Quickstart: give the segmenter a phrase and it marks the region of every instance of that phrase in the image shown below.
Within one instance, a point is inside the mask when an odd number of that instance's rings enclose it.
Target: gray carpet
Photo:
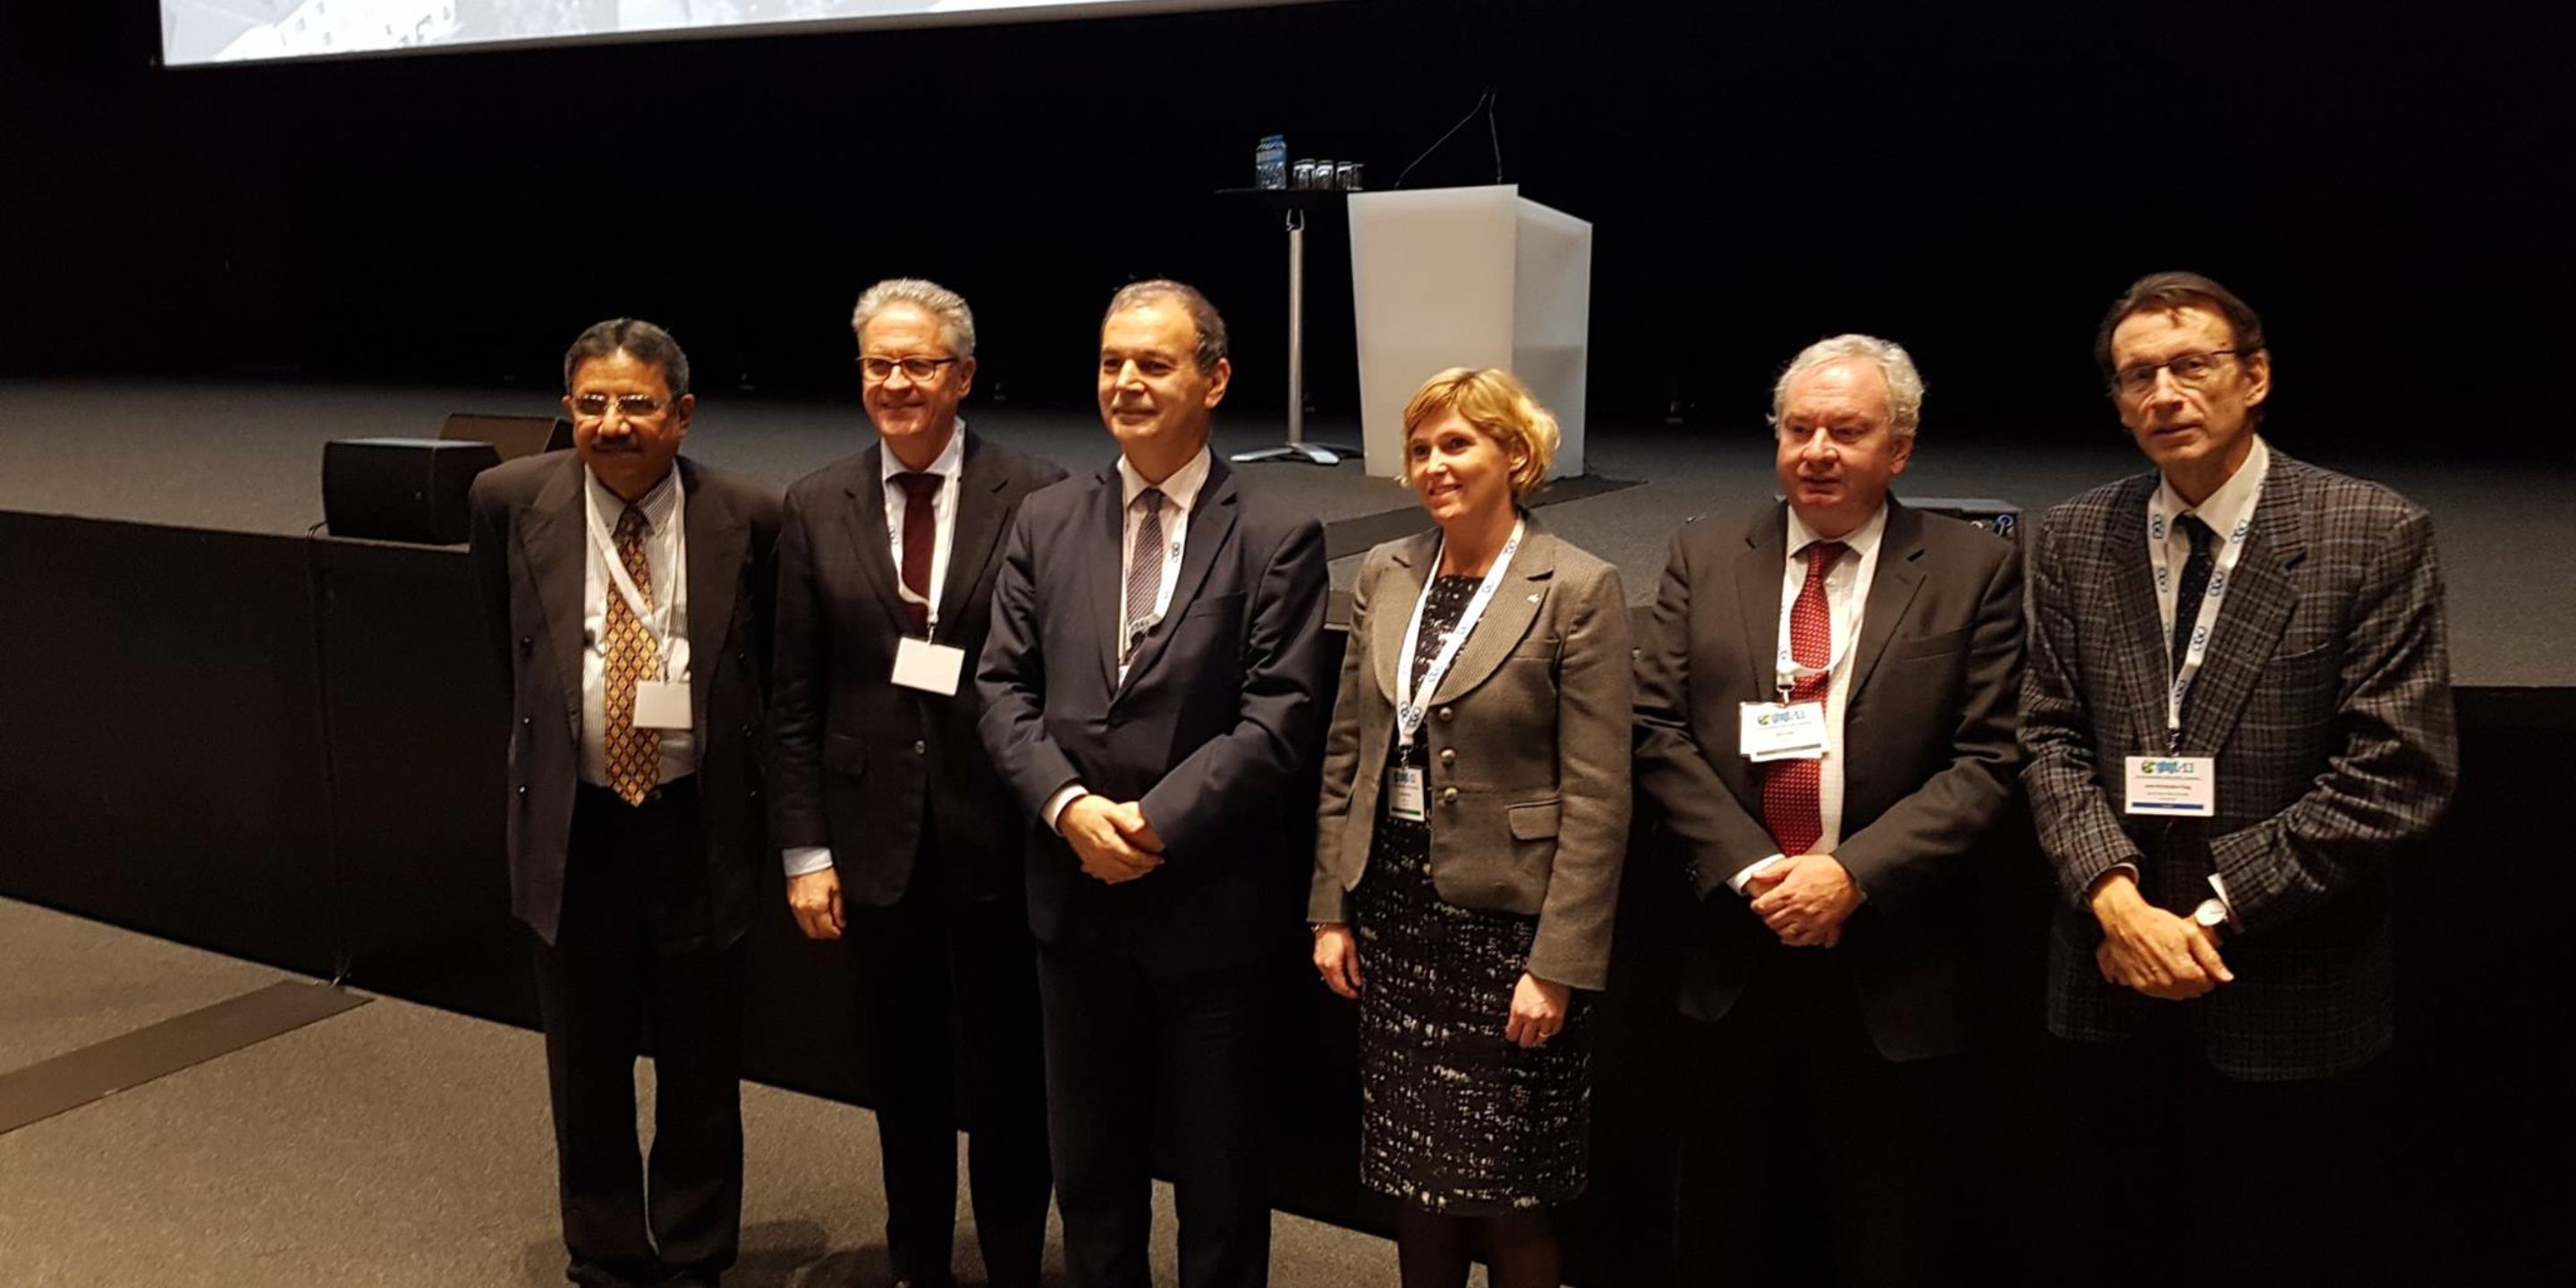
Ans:
[[[385,998],[0,1136],[0,1282],[27,1288],[289,1288],[340,1284],[373,1288],[537,1287],[562,1282],[541,1038],[537,1034]],[[874,1122],[868,1110],[747,1084],[745,1249],[735,1288],[837,1288],[886,1282]],[[278,980],[279,973],[11,901],[0,904],[0,1069],[16,1068]],[[1372,1237],[1284,1215],[1274,1216],[1274,1284],[1296,1288],[1392,1282],[1392,1246]],[[1175,1278],[1169,1188],[1158,1186],[1156,1282]],[[971,1217],[961,1209],[957,1262],[962,1282],[974,1284]],[[650,1065],[638,1078],[649,1105]]]

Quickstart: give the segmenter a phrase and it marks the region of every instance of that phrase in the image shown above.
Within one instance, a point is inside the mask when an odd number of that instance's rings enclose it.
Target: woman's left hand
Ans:
[[[1523,973],[1515,987],[1505,1034],[1506,1040],[1525,1048],[1533,1048],[1546,1042],[1560,1031],[1569,1015],[1570,987]]]

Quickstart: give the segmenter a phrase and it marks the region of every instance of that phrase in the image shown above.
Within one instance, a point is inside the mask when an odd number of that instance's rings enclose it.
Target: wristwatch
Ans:
[[[2201,927],[2214,930],[2226,925],[2230,919],[2227,904],[2218,898],[2210,897],[2201,902],[2192,915],[2194,922]]]

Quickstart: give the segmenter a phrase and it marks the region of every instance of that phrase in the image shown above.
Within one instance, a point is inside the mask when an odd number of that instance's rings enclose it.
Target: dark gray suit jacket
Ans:
[[[1625,597],[1615,568],[1553,536],[1534,517],[1504,581],[1439,686],[1419,736],[1430,758],[1431,876],[1444,901],[1463,907],[1537,915],[1539,922],[1526,969],[1540,978],[1588,990],[1607,987],[1619,877],[1626,852],[1630,806],[1631,645]],[[1394,736],[1398,668],[1411,665],[1402,641],[1423,587],[1436,571],[1441,539],[1436,529],[1372,549],[1353,589],[1351,626],[1326,751],[1308,917],[1318,921],[1347,921],[1346,896],[1364,876],[1381,810],[1380,786]]]
[[[2093,883],[2117,863],[2137,863],[2146,899],[2181,914],[2208,898],[2211,872],[2223,879],[2236,917],[2220,947],[2237,979],[2187,1006],[2205,1058],[2238,1079],[2281,1080],[2324,1076],[2368,1062],[2392,1041],[2391,862],[2432,829],[2455,784],[2457,760],[2440,578],[2428,516],[2390,490],[2302,463],[2277,451],[2204,663],[2185,706],[2180,752],[2218,758],[2218,816],[2207,820],[2130,817],[2122,812],[2126,756],[2166,754],[2167,662],[2145,540],[2145,510],[2158,478],[2152,472],[2100,487],[2048,512],[2033,554],[2035,640],[2024,692],[2025,781],[2041,839],[2065,898],[2052,929],[2049,1025],[2064,1037],[2106,1041],[2136,1033],[2159,1002],[2103,980],[2093,957],[2102,935],[2085,902]]]
[[[1302,800],[1320,731],[1329,666],[1322,626],[1328,581],[1321,524],[1241,484],[1220,457],[1198,496],[1167,614],[1136,651],[1124,686],[1117,682],[1116,639],[1123,587],[1121,483],[1115,466],[1038,491],[1024,503],[1009,540],[978,679],[988,705],[979,728],[996,765],[1032,816],[1057,790],[1077,781],[1112,800],[1136,800],[1167,846],[1162,868],[1114,887],[1084,875],[1066,842],[1039,823],[1028,856],[1031,927],[1042,943],[1124,949],[1158,970],[1206,969],[1247,962],[1296,929],[1306,863]]]
[[[1025,825],[1019,805],[995,772],[975,730],[984,704],[969,673],[951,698],[893,685],[890,678],[898,642],[912,629],[887,535],[882,445],[873,445],[790,486],[779,553],[778,618],[772,704],[772,846],[831,846],[846,901],[884,907],[901,898],[911,878],[926,810],[957,895],[1020,898],[1024,882]],[[1065,476],[1061,469],[966,433],[947,575],[941,588],[936,641],[964,649],[970,673],[986,638],[1005,537],[1024,496]]]
[[[1973,988],[1965,874],[2006,806],[2018,762],[2012,729],[2024,633],[2019,554],[2010,544],[1965,523],[1912,510],[1891,499],[1845,702],[1841,861],[1866,896],[1835,951],[1847,955],[1866,1024],[1881,1055],[1908,1060],[1957,1052],[1969,1042]],[[1673,954],[1682,1009],[1699,1019],[1720,1019],[1743,993],[1764,944],[1776,938],[1725,883],[1738,871],[1780,849],[1761,820],[1761,785],[1738,749],[1740,703],[1773,700],[1788,508],[1779,502],[1727,520],[1695,520],[1676,534],[1637,666],[1637,782],[1669,837],[1683,849],[1689,893],[1706,903],[1706,914]]]
[[[514,914],[546,942],[554,943],[561,915],[567,853],[579,767],[586,533],[582,462],[567,449],[506,462],[478,475],[470,490],[470,558],[483,598],[492,648],[511,674],[508,843]],[[678,458],[684,496],[692,710],[712,927],[720,942],[731,943],[749,929],[763,837],[761,756],[778,517],[777,496],[764,485]]]

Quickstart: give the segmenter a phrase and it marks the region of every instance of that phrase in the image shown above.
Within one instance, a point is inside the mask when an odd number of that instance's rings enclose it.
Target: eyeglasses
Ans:
[[[2162,363],[2141,364],[2121,369],[2114,375],[2113,388],[2118,394],[2131,397],[2143,396],[2156,388],[2159,372],[2169,372],[2180,385],[2195,388],[2206,384],[2217,376],[2221,359],[2239,356],[2239,350],[2227,349],[2183,355]]]
[[[945,367],[960,360],[954,356],[938,358],[914,356],[897,359],[878,356],[866,356],[857,360],[864,377],[871,382],[882,382],[889,379],[898,368],[912,382],[924,382],[934,377]]]
[[[604,418],[613,404],[626,419],[633,420],[648,418],[658,413],[667,405],[665,400],[642,394],[626,394],[613,397],[604,394],[592,393],[578,396],[572,399],[572,405],[577,415],[586,420],[598,420]]]

